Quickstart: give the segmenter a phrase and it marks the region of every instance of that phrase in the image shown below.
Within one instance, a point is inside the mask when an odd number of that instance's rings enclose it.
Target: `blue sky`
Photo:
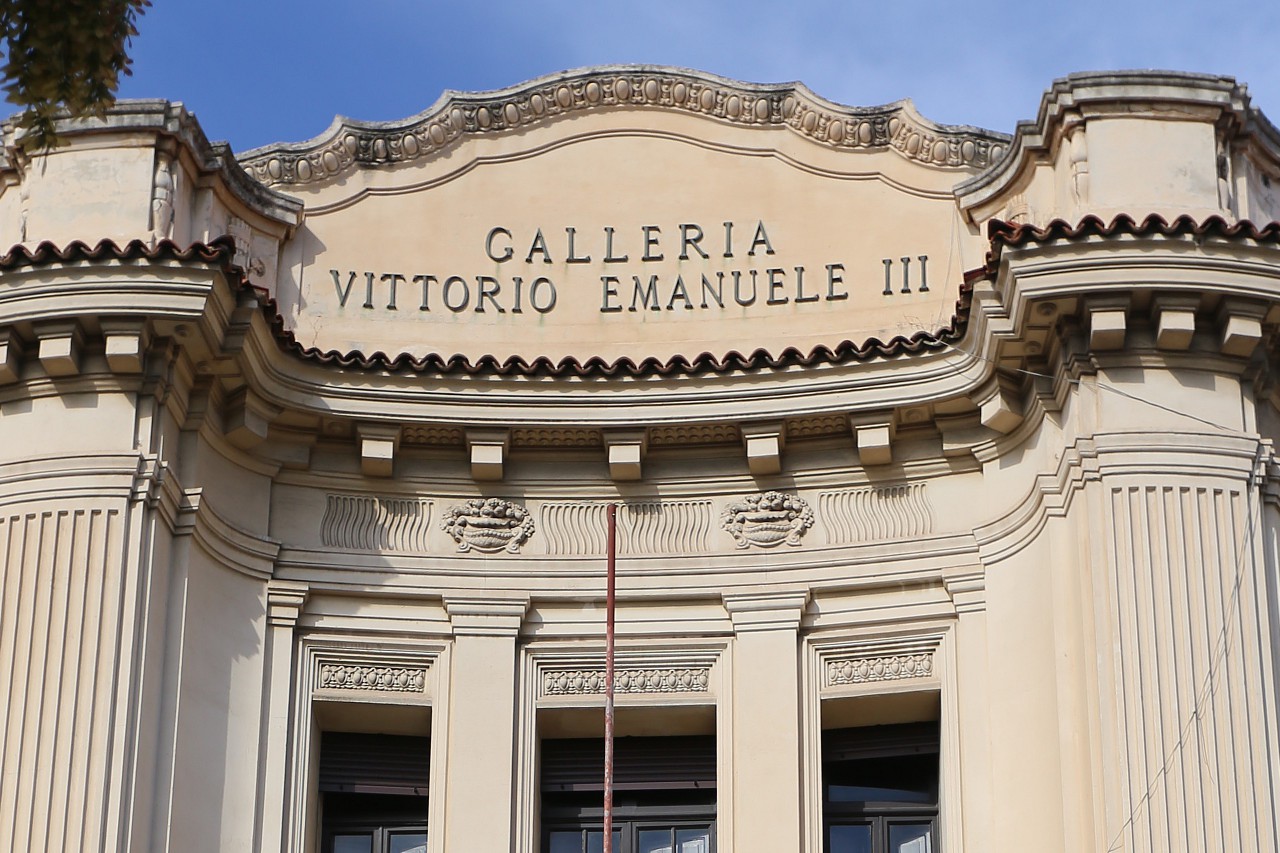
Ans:
[[[341,3],[330,0],[153,0],[133,44],[134,76],[122,82],[120,97],[162,97],[187,103],[212,139],[227,139],[238,151],[276,141],[300,141],[320,133],[337,113],[368,120],[394,120],[422,111],[446,89],[471,91],[501,88],[567,68],[616,63],[648,63],[692,67],[751,82],[802,81],[821,96],[847,105],[870,106],[910,96],[924,115],[938,122],[971,124],[1011,133],[1019,119],[1033,118],[1042,92],[1056,78],[1073,71],[1125,68],[1161,68],[1229,74],[1249,84],[1255,103],[1280,124],[1280,17],[1262,13],[1266,4],[1219,6],[1182,0],[1004,4],[900,0],[896,2],[797,2],[791,10],[781,3],[654,0],[639,2],[368,0]]]

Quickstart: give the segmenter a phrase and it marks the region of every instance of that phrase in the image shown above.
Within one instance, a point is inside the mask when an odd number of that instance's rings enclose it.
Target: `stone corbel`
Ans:
[[[741,433],[743,438],[749,470],[754,475],[764,475],[781,473],[781,453],[785,446],[785,422],[775,421],[741,425]]]
[[[1224,355],[1246,358],[1250,357],[1263,337],[1262,322],[1266,312],[1262,306],[1235,300],[1226,300],[1220,309],[1218,318],[1221,350]]]
[[[892,462],[892,440],[894,436],[894,428],[892,422],[873,418],[850,416],[850,424],[860,461],[863,466],[872,466],[886,464]]]
[[[1021,396],[1016,388],[1002,379],[998,379],[987,388],[986,393],[975,396],[975,402],[979,409],[980,420],[983,425],[1000,433],[1008,434],[1018,427],[1024,419]]]
[[[118,373],[142,373],[148,342],[145,327],[138,324],[116,324],[104,322],[102,330],[104,341],[104,354],[111,371]]]
[[[366,476],[375,477],[391,477],[394,469],[394,461],[400,445],[401,429],[398,425],[374,424],[362,424],[357,425],[356,429],[359,446],[362,473]]]
[[[1161,350],[1184,351],[1189,349],[1193,340],[1196,326],[1196,313],[1200,302],[1199,297],[1166,295],[1155,297],[1153,309],[1156,332],[1156,346]]]
[[[83,347],[83,335],[77,323],[58,323],[36,328],[37,344],[37,358],[48,375],[52,377],[63,377],[79,374]]]
[[[0,384],[10,384],[16,382],[21,374],[21,366],[23,350],[21,341],[13,329],[6,329],[0,335]]]
[[[1110,297],[1087,301],[1086,310],[1089,326],[1089,347],[1094,352],[1118,350],[1124,348],[1127,329],[1127,312],[1130,299],[1126,296],[1117,298]]]
[[[643,430],[609,430],[604,433],[604,442],[607,448],[609,468],[612,479],[622,481],[642,480],[642,461],[647,449],[647,433]]]
[[[267,438],[270,424],[280,413],[280,409],[265,402],[249,388],[244,387],[232,395],[227,401],[224,407],[224,428],[226,437],[232,444],[241,449],[249,449],[259,444]]]
[[[509,431],[504,429],[475,429],[465,431],[473,479],[487,481],[503,480],[504,475],[505,454],[509,446]]]

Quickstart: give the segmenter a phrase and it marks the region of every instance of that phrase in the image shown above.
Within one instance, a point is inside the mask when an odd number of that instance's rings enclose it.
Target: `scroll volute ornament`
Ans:
[[[814,515],[807,502],[798,496],[769,491],[750,495],[726,505],[721,517],[722,526],[734,539],[738,548],[746,548],[753,544],[762,547],[773,547],[783,542],[791,546],[800,546],[803,535],[814,524]]]
[[[518,553],[521,547],[534,533],[534,520],[527,509],[510,501],[494,498],[476,498],[452,507],[444,513],[442,527],[458,544],[458,551],[465,552],[473,550],[489,553],[505,550],[510,553]]]

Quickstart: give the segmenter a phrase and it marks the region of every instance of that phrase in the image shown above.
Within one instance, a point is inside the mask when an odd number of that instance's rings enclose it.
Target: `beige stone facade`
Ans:
[[[492,93],[447,96],[421,115],[386,125],[339,120],[317,139],[232,155],[176,103],[122,102],[101,119],[65,122],[61,148],[29,153],[7,124],[0,181],[0,334],[0,850],[563,853],[599,843],[592,751],[602,733],[606,505],[618,503],[618,722],[628,752],[620,853],[1277,851],[1280,784],[1280,396],[1273,373],[1279,362],[1280,136],[1233,79],[1155,72],[1077,75],[1058,81],[1015,135],[931,124],[908,104],[848,109],[797,86],[755,86],[676,69],[629,67],[572,72]]]

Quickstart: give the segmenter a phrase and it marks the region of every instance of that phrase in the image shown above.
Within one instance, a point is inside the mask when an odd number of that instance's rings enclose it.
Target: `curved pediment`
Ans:
[[[515,133],[538,124],[591,111],[621,108],[678,112],[739,126],[784,128],[803,139],[841,150],[889,149],[912,161],[940,168],[980,170],[999,160],[1008,148],[1009,136],[976,128],[938,125],[921,116],[909,100],[867,108],[848,107],[823,99],[801,84],[749,84],[691,70],[649,66],[616,66],[559,73],[505,89],[479,93],[447,92],[425,112],[398,122],[363,122],[338,116],[325,132],[306,142],[266,146],[241,154],[241,164],[266,186],[298,186],[334,180],[358,168],[378,168],[438,156],[463,143],[469,137]]]
[[[915,339],[951,324],[962,271],[979,264],[986,245],[977,230],[959,219],[952,187],[1000,156],[1008,138],[975,129],[942,127],[921,119],[909,102],[870,108],[839,107],[794,84],[756,87],[689,71],[636,67],[597,69],[554,76],[500,92],[447,96],[429,111],[403,122],[367,125],[340,119],[316,141],[250,152],[242,160],[253,175],[304,200],[306,220],[285,246],[273,295],[300,346],[326,352],[403,354],[420,361],[689,363],[751,352],[879,351],[881,341]]]

